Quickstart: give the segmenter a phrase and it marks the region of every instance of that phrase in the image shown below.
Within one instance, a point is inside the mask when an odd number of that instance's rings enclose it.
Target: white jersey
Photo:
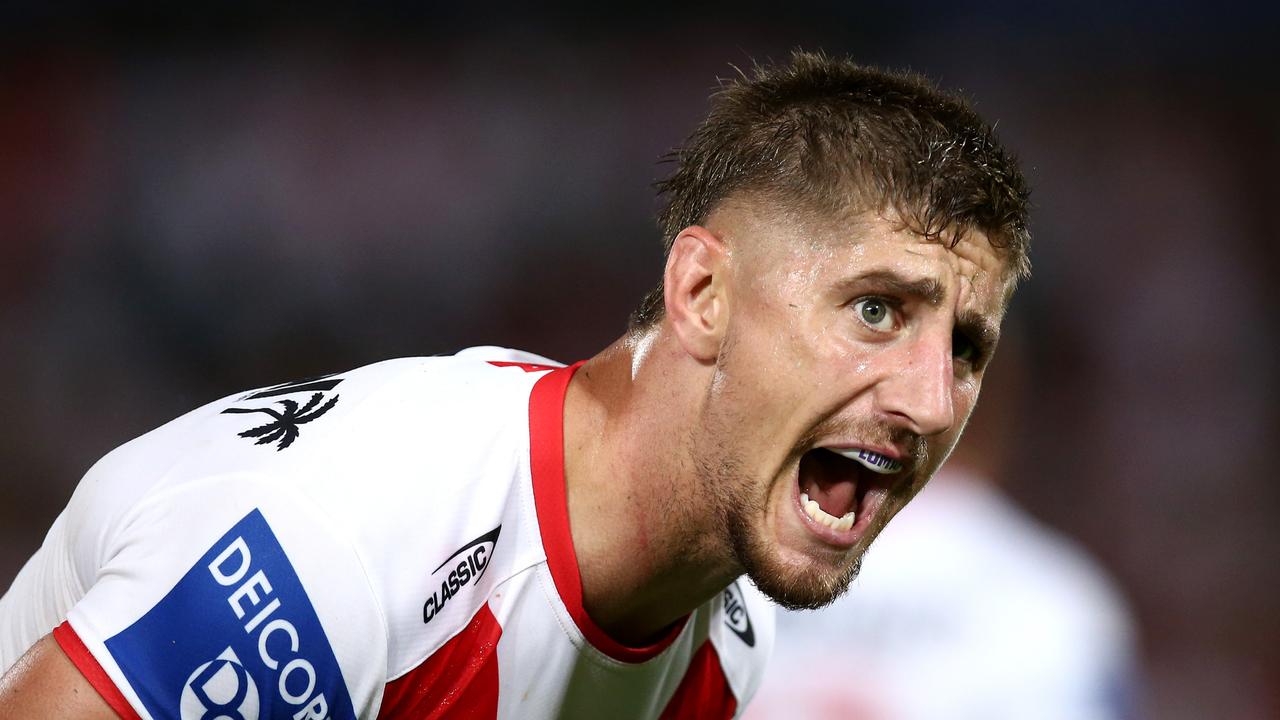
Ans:
[[[1137,716],[1133,627],[1123,601],[1110,582],[1079,549],[1038,525],[988,484],[945,469],[890,524],[868,553],[862,572],[845,596],[821,611],[781,614],[773,667],[746,716],[751,720],[811,720],[840,717],[870,720],[1120,720]],[[802,674],[784,670],[803,662]]]
[[[574,368],[494,361],[500,355],[490,347],[443,358],[402,359],[229,397],[194,411],[110,453],[89,471],[39,549],[0,602],[0,670],[48,631],[122,718],[553,718],[727,718],[736,716],[759,682],[773,636],[771,606],[743,580],[687,616],[650,647],[627,647],[605,634],[586,614],[568,521],[563,470],[563,397]]]

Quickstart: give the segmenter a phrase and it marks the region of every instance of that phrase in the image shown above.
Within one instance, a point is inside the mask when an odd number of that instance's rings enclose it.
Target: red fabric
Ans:
[[[522,369],[526,372],[536,372],[559,369],[561,366],[542,364],[511,361],[488,361],[488,364],[498,367],[518,367]]]
[[[497,717],[499,682],[497,648],[502,629],[486,603],[475,615],[468,626],[413,670],[386,685],[378,718],[391,720],[491,720]]]
[[[140,720],[140,716],[135,711],[68,622],[64,622],[53,630],[53,639],[86,679],[117,715],[125,720]]]
[[[737,710],[737,700],[730,689],[717,653],[711,641],[706,641],[695,654],[680,685],[662,713],[659,720],[730,720]]]
[[[669,646],[681,632],[688,617],[683,618],[665,635],[650,645],[638,647],[627,646],[613,639],[591,619],[584,607],[580,573],[572,540],[568,515],[564,468],[563,408],[565,396],[571,377],[581,363],[555,370],[539,379],[530,394],[530,412],[531,473],[541,537],[549,569],[561,600],[584,637],[600,651],[619,661],[636,663],[651,659]]]

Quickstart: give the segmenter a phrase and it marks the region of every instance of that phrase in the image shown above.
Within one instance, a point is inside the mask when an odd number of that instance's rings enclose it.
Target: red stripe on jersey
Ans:
[[[499,683],[497,645],[503,631],[487,604],[480,608],[467,626],[416,668],[386,685],[378,718],[390,720],[410,719],[437,720],[491,720],[497,717]]]
[[[518,367],[522,369],[526,372],[537,372],[558,369],[563,366],[511,361],[486,361],[491,365],[497,367]]]
[[[656,656],[670,645],[683,629],[688,616],[675,623],[670,631],[653,644],[640,647],[627,646],[613,639],[590,618],[584,607],[580,573],[572,540],[568,515],[564,468],[563,412],[565,395],[572,376],[581,363],[552,371],[537,381],[530,395],[530,417],[531,473],[541,537],[549,569],[560,598],[582,634],[594,647],[615,659],[626,662],[642,662]]]
[[[140,716],[135,711],[69,623],[65,621],[52,631],[54,640],[85,678],[116,714],[125,720],[140,720]]]
[[[729,686],[717,653],[711,642],[707,640],[695,654],[680,685],[662,713],[659,720],[728,720],[733,717],[737,707],[737,701]]]

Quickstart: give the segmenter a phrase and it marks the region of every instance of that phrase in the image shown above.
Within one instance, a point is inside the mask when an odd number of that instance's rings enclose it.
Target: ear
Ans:
[[[696,225],[685,228],[674,240],[668,257],[664,275],[665,316],[686,352],[700,361],[711,362],[718,356],[727,327],[729,303],[728,291],[729,255],[726,245],[708,229]]]

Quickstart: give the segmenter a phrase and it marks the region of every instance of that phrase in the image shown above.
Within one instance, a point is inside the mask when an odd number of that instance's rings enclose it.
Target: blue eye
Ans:
[[[853,308],[862,322],[873,329],[879,331],[888,331],[893,329],[895,323],[894,310],[884,299],[875,297],[867,297],[854,302]]]

